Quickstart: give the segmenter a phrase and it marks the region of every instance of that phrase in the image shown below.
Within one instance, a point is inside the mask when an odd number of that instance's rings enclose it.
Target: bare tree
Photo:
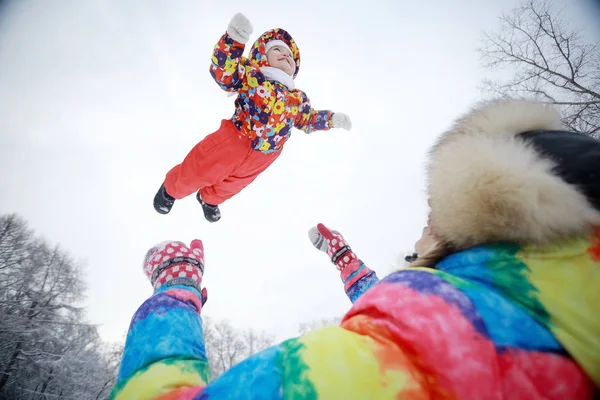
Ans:
[[[263,331],[257,331],[250,329],[244,330],[236,329],[227,319],[219,320],[215,320],[205,317],[203,317],[203,324],[207,356],[212,374],[212,379],[216,378],[242,360],[274,344],[274,338]]]
[[[343,318],[337,317],[333,317],[331,318],[323,318],[319,320],[313,320],[309,322],[300,323],[298,328],[300,335],[308,332],[322,327],[331,326],[338,326]]]
[[[0,215],[0,398],[29,400],[58,398],[73,399],[107,399],[115,377],[120,354],[101,341],[96,327],[85,321],[83,308],[78,305],[84,295],[84,290],[80,267],[66,252],[56,246],[52,247],[35,235],[21,218],[13,215]]]
[[[241,333],[241,337],[246,349],[247,357],[269,347],[274,344],[274,337],[270,335],[263,331],[258,331],[251,329],[247,329]]]
[[[557,10],[546,0],[527,0],[525,3],[500,17],[500,25],[498,30],[484,33],[483,45],[479,50],[484,66],[491,70],[509,69],[513,73],[509,79],[486,79],[483,84],[484,91],[505,97],[523,96],[532,97],[559,106],[563,115],[563,122],[570,128],[597,138],[600,138],[600,42],[593,43],[586,40],[583,29],[568,25],[562,10]]]

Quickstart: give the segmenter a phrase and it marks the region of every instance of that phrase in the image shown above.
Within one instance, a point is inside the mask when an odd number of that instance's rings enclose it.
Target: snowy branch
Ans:
[[[490,70],[507,69],[512,72],[512,79],[486,79],[482,86],[484,91],[500,97],[530,96],[560,107],[563,114],[565,124],[572,129],[598,137],[597,133],[600,128],[600,50],[600,43],[587,43],[579,30],[569,28],[560,11],[556,11],[546,0],[529,0],[510,12],[501,16],[498,30],[485,33],[482,46],[479,50],[484,66]]]
[[[120,351],[114,352],[100,340],[96,326],[83,320],[84,310],[75,303],[83,297],[83,286],[80,266],[73,262],[70,256],[57,246],[51,247],[28,229],[25,222],[16,215],[0,215],[0,319],[2,323],[0,330],[0,398],[45,399],[56,398],[107,399],[116,376]]]

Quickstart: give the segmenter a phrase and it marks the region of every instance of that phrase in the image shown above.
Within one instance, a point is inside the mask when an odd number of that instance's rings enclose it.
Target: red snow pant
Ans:
[[[236,129],[231,120],[222,120],[220,128],[207,136],[195,146],[190,151],[181,164],[175,166],[166,174],[165,187],[167,193],[176,199],[181,199],[199,190],[203,201],[212,205],[218,205],[237,194],[253,181],[276,160],[282,151],[267,154],[251,149],[251,141],[245,137]]]

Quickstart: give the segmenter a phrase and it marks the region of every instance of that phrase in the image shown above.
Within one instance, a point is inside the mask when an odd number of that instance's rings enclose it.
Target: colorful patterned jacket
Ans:
[[[269,40],[276,39],[284,41],[290,48],[296,64],[295,78],[298,73],[300,64],[300,55],[297,45],[289,33],[282,29],[274,29],[263,34],[253,45],[249,59],[243,56],[245,45],[235,41],[226,33],[221,38],[214,48],[210,69],[210,73],[221,88],[229,92],[239,92],[235,102],[235,110],[232,120],[237,129],[250,139],[252,148],[265,153],[280,151],[290,135],[293,126],[308,133],[318,130],[328,130],[332,128],[332,111],[326,110],[321,111],[313,109],[307,95],[299,89],[290,90],[280,82],[266,79],[260,68],[268,65],[264,46]]]
[[[325,327],[279,344],[250,357],[211,382],[203,340],[200,299],[194,289],[160,290],[144,303],[133,317],[116,386],[112,394],[114,399],[405,399],[571,399],[592,399],[595,383],[600,384],[600,324],[598,310],[600,279],[600,228],[595,236],[576,240],[543,251],[502,244],[481,246],[447,256],[433,269],[410,268],[393,273],[379,281],[374,274],[368,274],[345,291],[356,301],[339,326]]]

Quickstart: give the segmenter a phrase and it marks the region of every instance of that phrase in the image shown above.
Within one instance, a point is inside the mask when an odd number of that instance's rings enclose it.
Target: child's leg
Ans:
[[[213,205],[218,205],[237,194],[252,182],[278,158],[281,152],[271,153],[267,154],[252,150],[248,156],[231,175],[221,181],[210,186],[203,187],[200,191],[201,198],[207,203]]]
[[[230,120],[223,120],[219,129],[207,136],[190,151],[181,164],[174,167],[166,174],[165,184],[166,192],[175,199],[181,199],[205,187],[214,185],[221,182],[236,171],[251,150],[247,139],[240,136],[239,132],[234,126]]]

